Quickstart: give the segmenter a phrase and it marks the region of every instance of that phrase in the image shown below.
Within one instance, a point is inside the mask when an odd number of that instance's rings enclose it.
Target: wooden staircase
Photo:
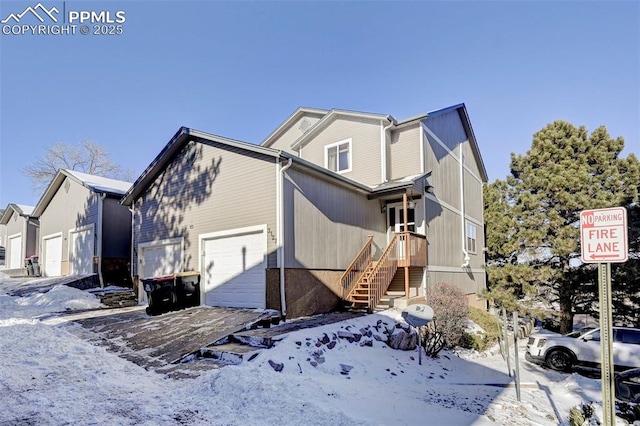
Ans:
[[[393,279],[398,267],[398,264],[395,258],[395,249],[398,238],[396,234],[378,261],[372,259],[372,237],[370,237],[365,246],[354,260],[341,279],[344,294],[343,298],[346,302],[351,304],[350,308],[361,309],[365,309],[369,312],[373,312],[380,303]],[[354,273],[354,271],[361,271],[361,273]]]

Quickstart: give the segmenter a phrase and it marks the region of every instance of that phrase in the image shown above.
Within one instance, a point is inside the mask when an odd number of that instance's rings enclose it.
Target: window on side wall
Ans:
[[[476,237],[477,233],[477,228],[475,224],[467,221],[466,224],[466,250],[470,253],[476,253],[477,239]]]
[[[335,172],[342,173],[351,171],[352,167],[351,142],[351,139],[347,139],[336,143],[325,146],[325,166],[326,168]]]

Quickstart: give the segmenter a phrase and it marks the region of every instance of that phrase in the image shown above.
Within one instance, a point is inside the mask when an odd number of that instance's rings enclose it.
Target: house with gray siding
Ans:
[[[411,252],[416,244],[426,239],[425,266],[417,265],[415,261],[388,274],[393,276],[388,288],[405,298],[428,297],[428,288],[439,281],[456,285],[467,294],[470,304],[484,307],[486,302],[478,296],[486,286],[484,266],[484,230],[482,189],[488,178],[465,104],[459,104],[399,121],[390,115],[366,113],[334,109],[326,110],[299,108],[262,142],[262,146],[284,151],[333,171],[341,176],[371,188],[370,199],[377,199],[380,203],[388,245],[396,245],[395,250]],[[370,292],[369,286],[361,282],[345,284],[358,299],[357,293]],[[371,280],[367,273],[356,272],[353,279]],[[371,264],[378,262],[375,255]]]
[[[429,285],[444,280],[462,288],[473,304],[484,305],[477,295],[485,288],[484,261],[484,225],[482,215],[482,185],[488,180],[464,104],[399,121],[389,115],[337,110],[299,108],[258,146],[181,127],[121,200],[133,212],[132,274],[134,281],[183,271],[198,271],[201,275],[201,301],[203,305],[277,309],[288,318],[330,311],[345,303],[372,308],[384,297],[399,296],[399,304],[427,298]]]
[[[60,169],[33,210],[33,216],[40,220],[40,235],[38,241],[41,271],[44,277],[97,274],[102,285],[130,285],[130,275],[128,269],[131,250],[131,212],[119,202],[124,193],[131,187],[131,183],[64,169]]]
[[[39,224],[37,218],[33,216],[34,207],[25,205],[9,203],[0,216],[0,244],[5,250],[4,268],[13,275],[19,275],[26,274],[24,267],[25,258],[33,256],[37,254],[37,243]]]

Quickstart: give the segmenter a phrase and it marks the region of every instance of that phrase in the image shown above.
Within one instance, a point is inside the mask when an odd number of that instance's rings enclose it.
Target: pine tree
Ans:
[[[502,284],[509,280],[523,288],[534,289],[536,294],[543,295],[560,309],[561,331],[570,331],[573,322],[574,304],[584,296],[579,274],[588,273],[589,265],[580,264],[579,214],[583,210],[628,205],[637,201],[640,178],[640,166],[635,155],[630,154],[625,158],[619,158],[625,144],[622,138],[612,139],[603,125],[589,135],[585,126],[578,127],[563,121],[554,121],[534,135],[531,149],[524,155],[511,154],[511,172],[504,183],[497,183],[487,190],[489,205],[496,200],[509,205],[503,211],[510,216],[495,226],[488,222],[488,249],[496,255],[488,259],[495,265],[490,268],[490,285],[493,267],[507,267],[501,273],[493,272]],[[498,217],[503,206],[487,206],[488,218]]]

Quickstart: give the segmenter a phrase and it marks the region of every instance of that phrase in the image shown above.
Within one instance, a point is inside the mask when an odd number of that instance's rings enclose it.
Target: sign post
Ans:
[[[582,263],[598,263],[598,274],[600,317],[601,353],[601,384],[602,388],[604,425],[615,425],[615,388],[614,379],[612,314],[611,279],[611,262],[626,262],[628,257],[628,246],[626,208],[621,207],[607,209],[587,210],[581,212],[580,217],[581,245]]]

